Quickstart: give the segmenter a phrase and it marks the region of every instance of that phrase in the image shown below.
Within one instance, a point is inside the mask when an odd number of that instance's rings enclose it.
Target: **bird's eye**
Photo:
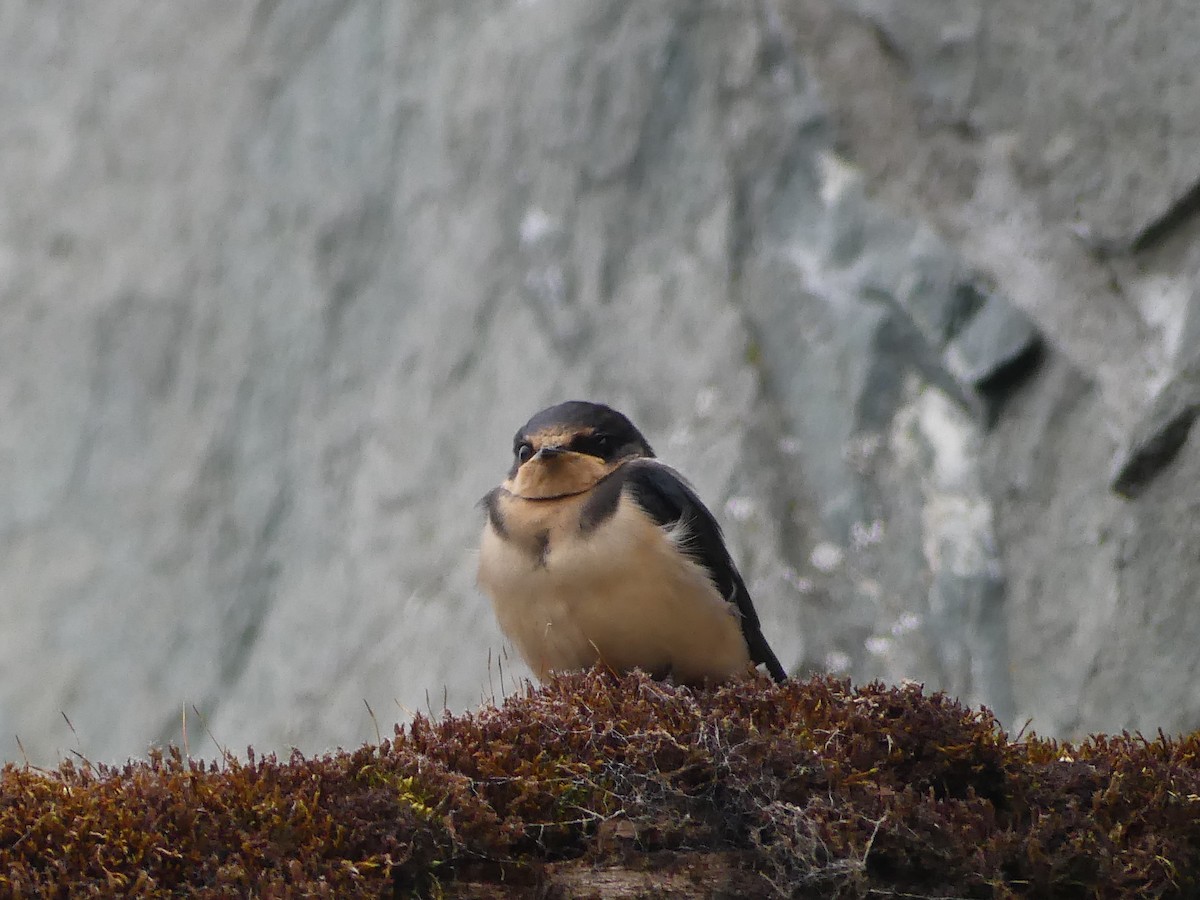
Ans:
[[[592,432],[585,432],[574,437],[570,443],[569,447],[572,451],[599,458],[603,460],[608,458],[613,444],[608,434]]]
[[[519,462],[523,463],[529,460],[534,454],[532,446],[527,442],[520,442],[515,449],[515,454]]]

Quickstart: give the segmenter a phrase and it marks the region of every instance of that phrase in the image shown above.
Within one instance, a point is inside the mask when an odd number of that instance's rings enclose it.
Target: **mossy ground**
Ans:
[[[721,889],[764,896],[1187,897],[1200,894],[1200,734],[1184,738],[1096,737],[1073,746],[1032,737],[1012,743],[989,714],[913,687],[860,686],[823,678],[777,685],[753,679],[708,690],[691,690],[633,675],[623,678],[594,672],[565,677],[469,715],[418,720],[379,745],[315,757],[188,760],[175,749],[118,768],[66,762],[56,772],[8,765],[0,776],[0,895],[73,897],[154,894],[185,896],[449,896],[494,885],[497,895],[551,890],[556,866],[582,865],[597,876],[620,867],[672,879],[688,868],[694,896]]]

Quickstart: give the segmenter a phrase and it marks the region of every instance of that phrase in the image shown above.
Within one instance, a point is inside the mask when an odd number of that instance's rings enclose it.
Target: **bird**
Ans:
[[[725,543],[719,524],[683,476],[659,460],[641,432],[621,413],[603,404],[576,400],[554,405],[535,414],[514,436],[512,465],[504,481],[479,501],[486,513],[479,553],[478,586],[490,597],[499,626],[540,681],[553,672],[581,671],[600,663],[618,674],[636,669],[683,684],[719,683],[753,671],[760,663],[777,682],[787,674],[765,639],[751,597]]]

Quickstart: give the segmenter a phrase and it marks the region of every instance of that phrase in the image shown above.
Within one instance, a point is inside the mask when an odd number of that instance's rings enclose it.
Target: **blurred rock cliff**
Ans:
[[[174,4],[13,2],[0,12],[0,757],[45,762],[73,749],[93,759],[120,759],[187,734],[193,754],[216,754],[208,735],[237,752],[354,746],[414,710],[469,707],[508,691],[524,670],[504,653],[489,607],[473,586],[480,497],[506,471],[511,433],[537,408],[570,397],[606,400],[631,415],[663,457],[690,476],[724,524],[778,654],[793,671],[925,682],[1045,734],[1200,728],[1200,450],[1187,433],[1200,407],[1200,22],[1190,1],[716,0]]]

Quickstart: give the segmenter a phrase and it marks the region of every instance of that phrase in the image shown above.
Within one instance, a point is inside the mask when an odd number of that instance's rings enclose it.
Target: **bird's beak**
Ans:
[[[542,446],[532,459],[538,460],[544,460],[559,456],[567,452],[564,448],[556,446]]]

